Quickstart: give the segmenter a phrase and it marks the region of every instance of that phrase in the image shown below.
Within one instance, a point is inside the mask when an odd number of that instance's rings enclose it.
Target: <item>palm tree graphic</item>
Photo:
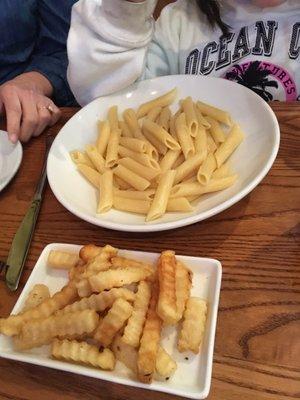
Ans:
[[[255,61],[250,63],[249,67],[245,71],[241,66],[236,63],[231,71],[226,73],[225,78],[236,82],[251,89],[255,92],[266,101],[270,101],[273,100],[273,96],[270,92],[265,89],[269,87],[278,88],[278,82],[274,80],[269,80],[267,76],[271,75],[271,71],[264,69],[260,68],[260,61]]]

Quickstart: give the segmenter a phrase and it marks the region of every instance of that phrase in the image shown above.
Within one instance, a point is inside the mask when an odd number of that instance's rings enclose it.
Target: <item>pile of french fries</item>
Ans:
[[[150,384],[154,377],[168,380],[176,370],[177,364],[161,345],[161,334],[164,326],[168,325],[179,326],[177,347],[178,351],[198,353],[204,332],[207,310],[207,303],[199,298],[190,296],[192,281],[192,272],[181,261],[177,260],[174,252],[169,250],[162,252],[156,265],[120,256],[117,249],[109,245],[102,247],[89,244],[82,247],[79,254],[57,251],[51,251],[48,258],[48,267],[68,269],[69,281],[62,289],[51,296],[48,287],[42,284],[34,285],[26,300],[24,308],[19,314],[0,319],[0,333],[11,336],[15,349],[21,351],[51,344],[51,357],[63,361],[79,363],[106,370],[114,370],[117,360],[125,365],[142,382]]]

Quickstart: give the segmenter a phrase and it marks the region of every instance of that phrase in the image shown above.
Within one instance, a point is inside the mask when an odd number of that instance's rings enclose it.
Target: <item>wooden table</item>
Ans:
[[[223,275],[214,358],[212,385],[209,400],[272,400],[300,398],[300,293],[299,208],[299,154],[300,104],[285,104],[276,103],[271,104],[280,122],[282,138],[279,154],[272,169],[260,185],[249,195],[231,208],[208,220],[178,230],[146,234],[122,233],[99,228],[78,219],[61,206],[47,186],[39,220],[18,293],[11,293],[6,288],[2,277],[0,283],[0,316],[7,316],[15,303],[42,249],[50,242],[83,243],[109,243],[116,247],[140,250],[159,251],[168,248],[174,248],[178,254],[213,257],[222,261]],[[146,399],[153,400],[175,398],[169,395],[140,390],[58,371],[0,359],[0,399],[12,399],[71,400],[80,398],[84,400],[103,399],[111,400]],[[33,194],[44,156],[44,137],[39,137],[24,147],[24,160],[16,178],[0,195],[0,259],[6,259],[13,236],[25,213]],[[62,120],[50,130],[55,133],[77,110],[64,108]]]

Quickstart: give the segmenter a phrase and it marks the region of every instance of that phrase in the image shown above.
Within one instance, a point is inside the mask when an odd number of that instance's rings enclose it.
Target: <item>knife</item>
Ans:
[[[47,175],[46,174],[47,157],[54,138],[51,136],[46,136],[46,148],[45,157],[41,174],[32,202],[23,220],[14,237],[9,253],[6,264],[7,264],[7,268],[5,278],[6,286],[12,291],[17,290],[19,282],[26,260],[28,252],[35,228],[36,223],[39,213],[42,200],[42,197]]]

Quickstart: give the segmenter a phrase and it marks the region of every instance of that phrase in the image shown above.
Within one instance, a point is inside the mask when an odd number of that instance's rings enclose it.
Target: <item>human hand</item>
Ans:
[[[6,114],[7,129],[9,137],[12,142],[19,140],[26,142],[33,136],[38,136],[47,126],[51,126],[55,124],[59,118],[61,113],[59,109],[50,98],[52,91],[52,87],[49,81],[42,75],[37,72],[29,72],[21,75],[7,82],[0,86],[0,114]]]

